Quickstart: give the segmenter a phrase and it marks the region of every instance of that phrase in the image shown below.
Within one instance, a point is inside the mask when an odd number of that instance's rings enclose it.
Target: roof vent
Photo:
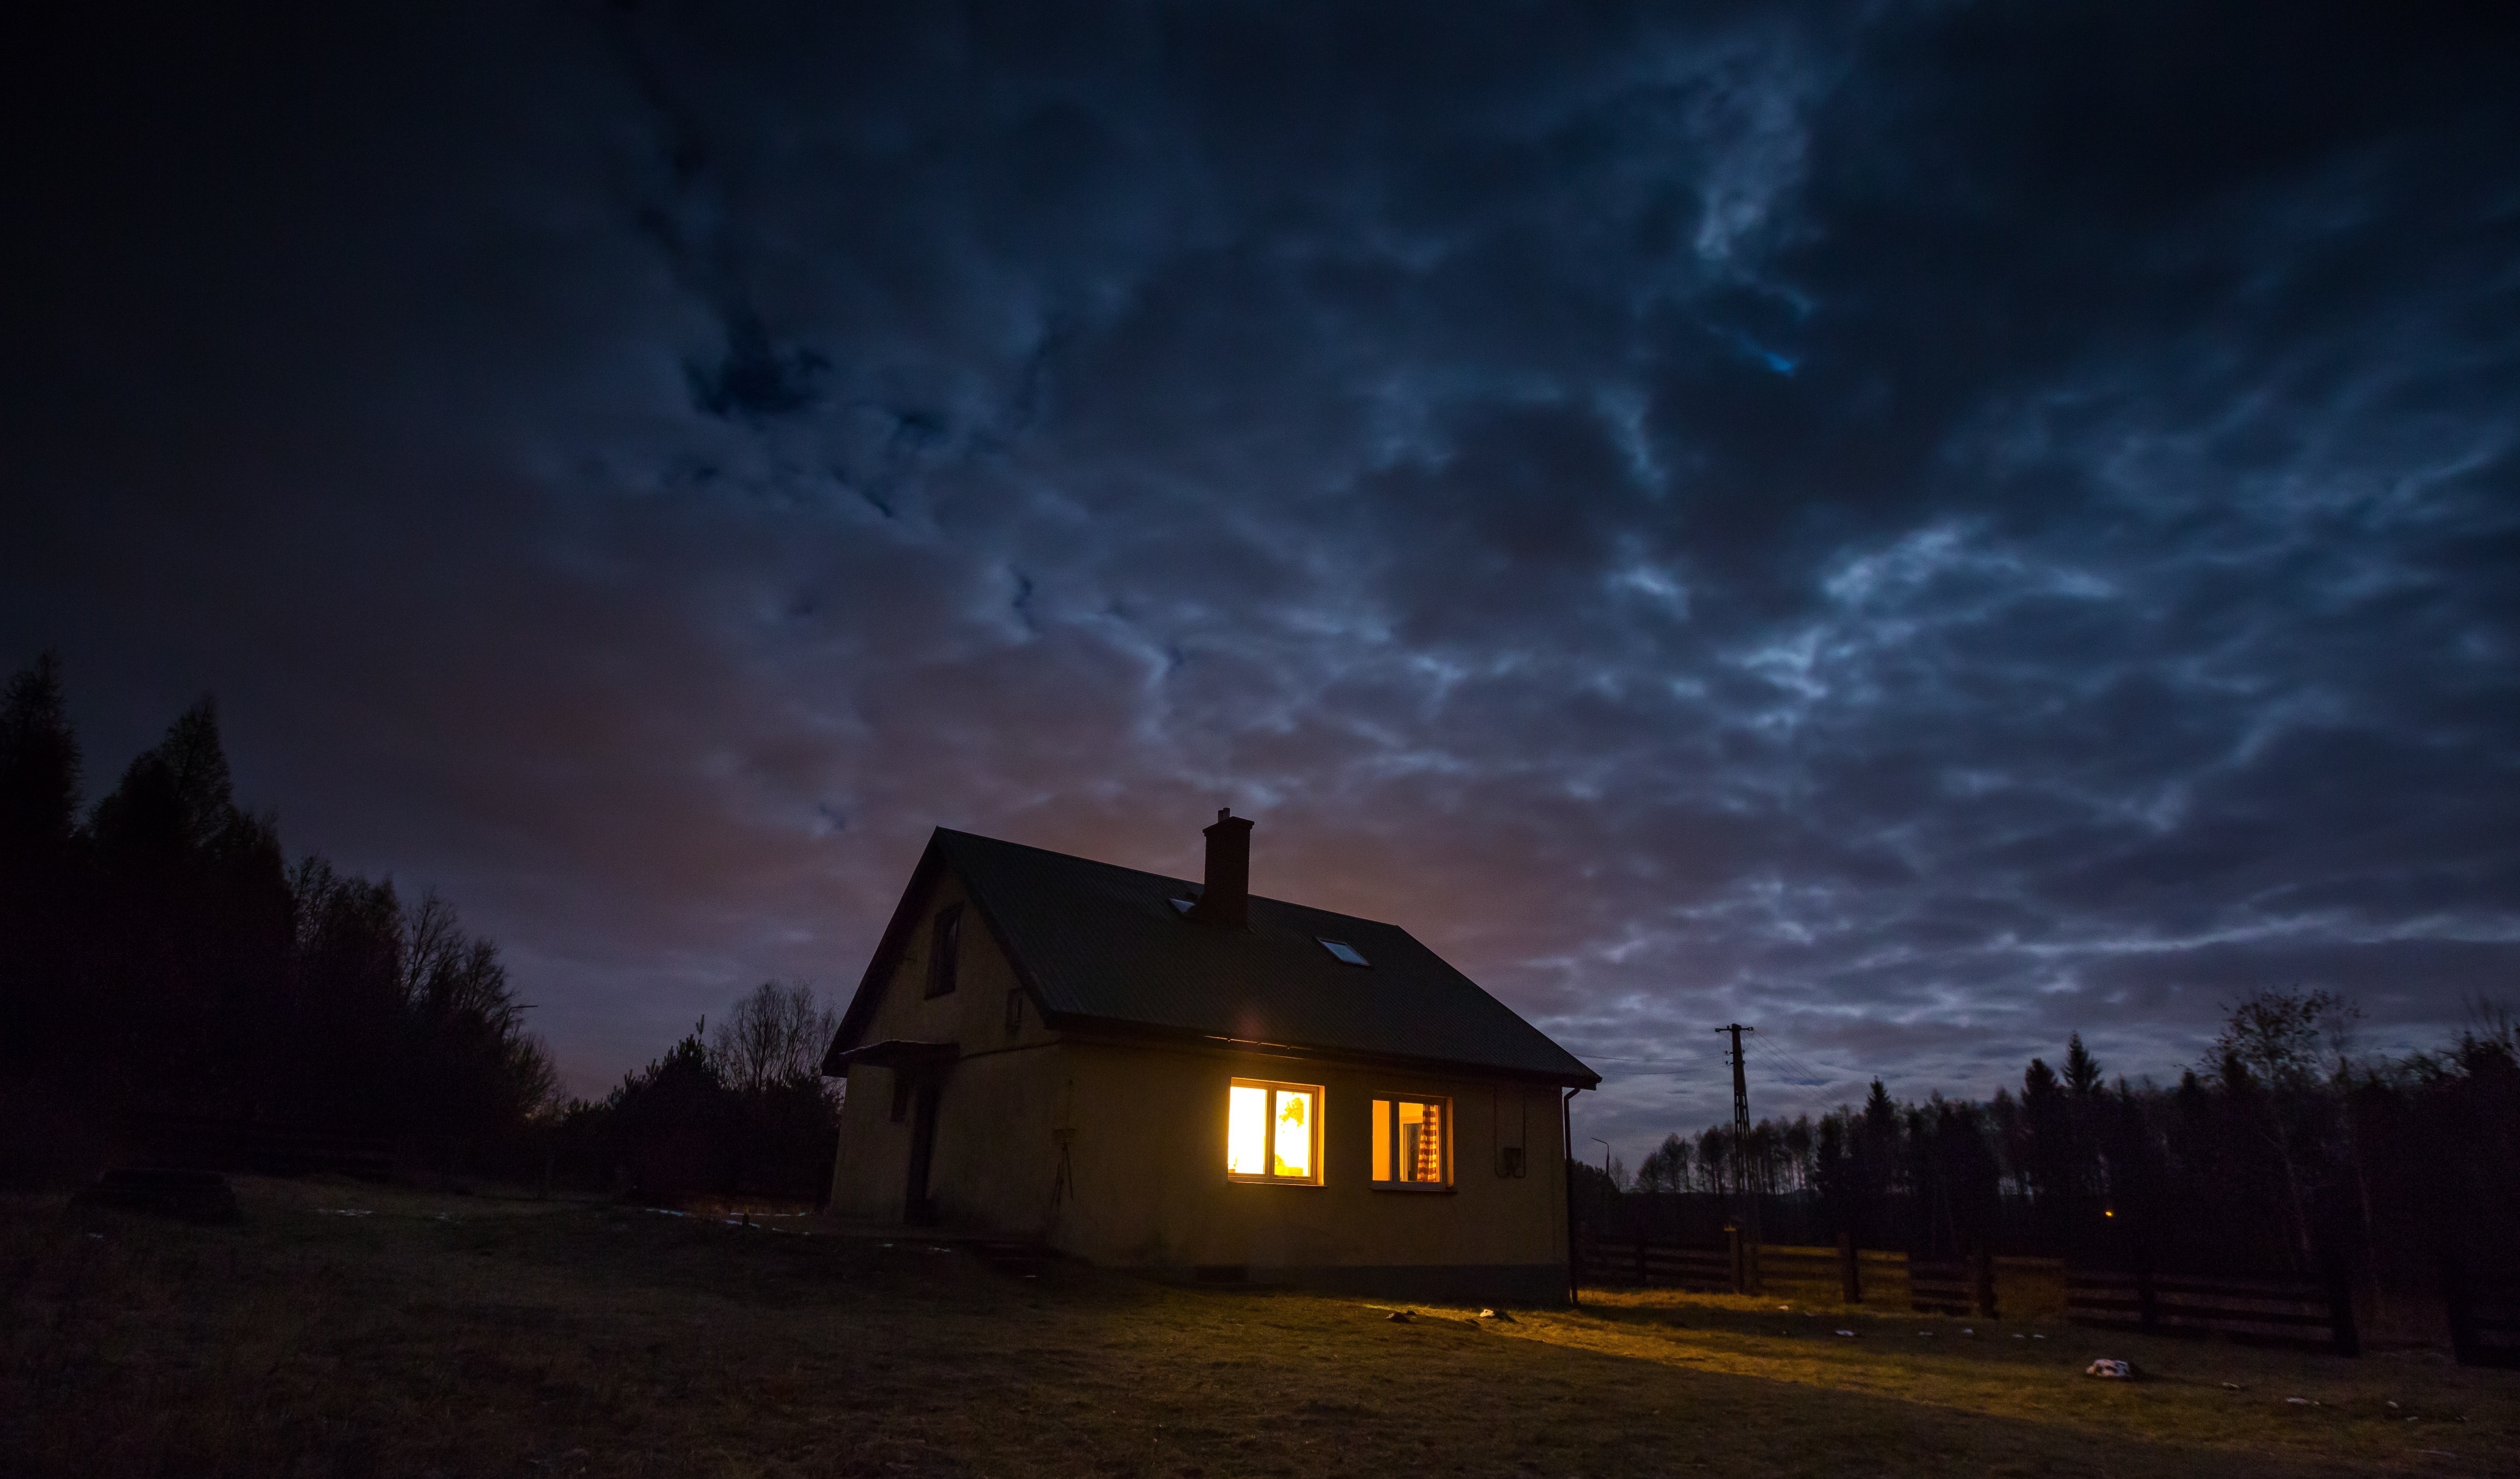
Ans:
[[[1248,927],[1248,906],[1249,839],[1253,822],[1232,817],[1230,808],[1220,809],[1215,823],[1202,830],[1206,840],[1205,882],[1201,896],[1186,917],[1203,922],[1235,928]]]

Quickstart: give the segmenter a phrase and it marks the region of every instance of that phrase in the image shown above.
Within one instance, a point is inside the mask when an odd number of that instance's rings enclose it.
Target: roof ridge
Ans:
[[[939,826],[934,831],[950,837],[968,839],[995,847],[1016,849],[1086,866],[1149,878],[1192,889],[1193,896],[1204,887],[1200,881],[1049,848]],[[1250,901],[1395,929],[1410,934],[1407,926],[1391,921],[1254,892],[1249,895]]]

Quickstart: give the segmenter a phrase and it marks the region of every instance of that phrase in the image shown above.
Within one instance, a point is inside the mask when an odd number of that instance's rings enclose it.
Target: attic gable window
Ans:
[[[1323,1089],[1319,1086],[1238,1079],[1230,1080],[1226,1169],[1230,1180],[1250,1184],[1320,1185]]]
[[[1317,937],[1318,942],[1334,958],[1344,964],[1355,966],[1370,968],[1371,963],[1357,950],[1347,942],[1324,937]]]
[[[964,908],[960,903],[945,907],[933,919],[925,997],[932,998],[953,992],[956,988],[959,964],[959,941]]]

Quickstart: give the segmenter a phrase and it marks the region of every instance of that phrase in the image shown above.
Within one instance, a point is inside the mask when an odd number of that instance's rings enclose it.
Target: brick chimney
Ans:
[[[1219,809],[1217,822],[1202,830],[1206,840],[1205,877],[1203,892],[1188,917],[1212,924],[1238,928],[1248,927],[1249,841],[1253,821],[1232,817],[1230,808]]]

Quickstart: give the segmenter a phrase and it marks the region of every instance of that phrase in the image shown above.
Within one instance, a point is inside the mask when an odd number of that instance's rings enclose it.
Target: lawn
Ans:
[[[767,1475],[1712,1474],[1851,1476],[1928,1474],[2182,1475],[2520,1473],[2520,1374],[2462,1370],[2428,1353],[2376,1353],[2360,1361],[2099,1335],[2075,1328],[1857,1314],[1730,1298],[1601,1295],[1579,1311],[1514,1311],[1510,1323],[1423,1307],[1407,1322],[1372,1302],[1256,1291],[1186,1289],[1058,1265],[1028,1280],[919,1242],[883,1244],[586,1202],[432,1194],[350,1184],[242,1181],[245,1226],[207,1229],[68,1208],[60,1198],[0,1198],[0,1468],[13,1474]],[[2133,1358],[2151,1378],[2129,1386],[2078,1374],[2094,1354]]]

